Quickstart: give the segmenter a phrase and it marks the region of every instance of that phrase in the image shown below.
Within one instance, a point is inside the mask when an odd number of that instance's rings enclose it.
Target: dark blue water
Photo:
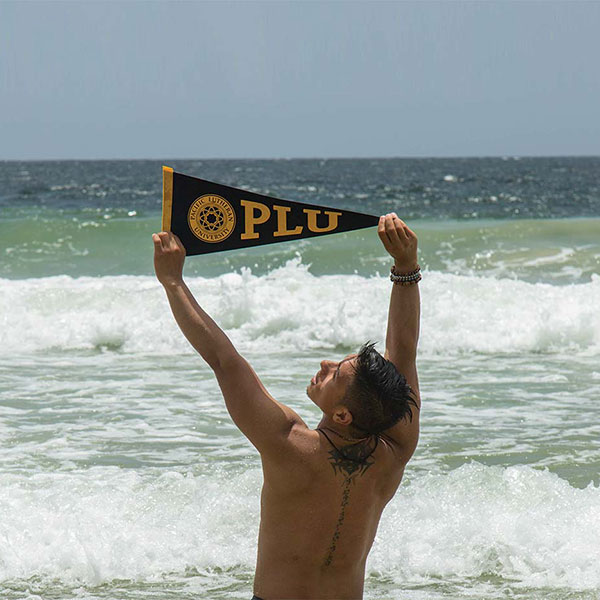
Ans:
[[[367,159],[225,160],[165,160],[164,163],[183,173],[292,200],[328,205],[378,214],[390,210],[401,211],[405,218],[459,219],[554,218],[598,216],[600,212],[600,157],[552,157],[547,158]],[[0,209],[4,218],[37,212],[70,211],[108,212],[114,215],[134,210],[139,214],[159,212],[161,200],[161,163],[157,161],[90,161],[0,162]]]

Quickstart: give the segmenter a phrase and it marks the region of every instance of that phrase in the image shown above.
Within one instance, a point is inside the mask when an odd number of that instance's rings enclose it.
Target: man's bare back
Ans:
[[[380,218],[378,234],[386,250],[394,259],[393,284],[388,319],[385,357],[366,343],[359,352],[336,362],[324,360],[307,387],[307,394],[324,414],[316,430],[311,430],[295,411],[271,396],[247,361],[237,352],[230,340],[200,306],[182,279],[185,249],[178,238],[168,231],[153,235],[155,272],[166,292],[174,316],[184,335],[215,373],[229,413],[235,424],[261,454],[264,478],[261,500],[261,518],[254,592],[261,600],[361,600],[363,593],[365,565],[384,508],[395,493],[418,442],[420,401],[416,361],[420,314],[419,279],[416,235],[393,213]]]
[[[330,430],[317,431],[298,427],[293,432],[296,456],[281,457],[281,461],[263,459],[264,482],[261,499],[261,519],[254,593],[262,599],[360,599],[363,593],[365,563],[374,539],[382,511],[399,486],[404,469],[392,442],[382,435],[359,443],[348,443]],[[356,461],[369,454],[364,462]]]

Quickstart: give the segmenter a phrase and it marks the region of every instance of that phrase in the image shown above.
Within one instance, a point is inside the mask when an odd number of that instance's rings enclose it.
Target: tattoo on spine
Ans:
[[[335,475],[339,474],[343,475],[344,479],[342,483],[343,487],[341,506],[333,537],[324,562],[324,566],[329,566],[332,561],[340,534],[341,528],[345,518],[345,509],[349,502],[350,492],[350,487],[355,481],[356,477],[363,475],[370,466],[374,463],[373,459],[368,460],[375,448],[369,448],[369,441],[345,447],[343,453],[335,447],[329,453],[330,456],[329,461],[333,468]]]

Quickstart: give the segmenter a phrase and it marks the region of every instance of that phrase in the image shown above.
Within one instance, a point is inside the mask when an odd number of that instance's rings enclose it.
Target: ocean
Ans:
[[[423,402],[420,443],[398,491],[385,510],[367,565],[364,599],[396,600],[600,600],[600,158],[504,158],[479,159],[177,160],[164,162],[179,172],[283,198],[377,214],[395,211],[419,235],[422,314],[418,364]],[[0,599],[139,600],[250,599],[256,554],[261,476],[259,455],[230,421],[213,375],[179,332],[152,269],[152,233],[160,229],[161,163],[154,161],[0,162]],[[295,409],[314,428],[320,412],[304,392],[321,359],[338,359],[372,339],[383,353],[390,286],[389,260],[373,228],[343,234],[189,258],[184,271],[191,290],[255,368],[272,394]]]

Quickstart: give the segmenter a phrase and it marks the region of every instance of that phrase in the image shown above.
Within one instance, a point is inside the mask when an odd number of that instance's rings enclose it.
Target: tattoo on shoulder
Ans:
[[[329,453],[329,461],[333,468],[335,474],[341,474],[348,478],[354,480],[356,476],[363,475],[366,471],[375,461],[370,457],[374,450],[369,441],[366,441],[346,447],[341,450],[334,448]]]

